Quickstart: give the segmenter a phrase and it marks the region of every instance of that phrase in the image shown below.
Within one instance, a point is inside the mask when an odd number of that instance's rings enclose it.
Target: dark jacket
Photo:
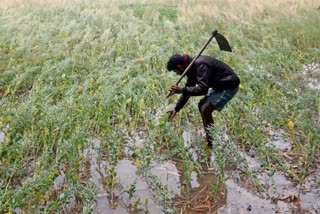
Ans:
[[[183,108],[190,96],[197,96],[206,95],[210,87],[215,91],[220,91],[230,89],[234,89],[238,87],[240,83],[240,79],[232,69],[226,64],[214,58],[207,56],[199,56],[187,73],[187,80],[185,86],[182,90],[182,95],[178,101],[174,110],[178,111]]]

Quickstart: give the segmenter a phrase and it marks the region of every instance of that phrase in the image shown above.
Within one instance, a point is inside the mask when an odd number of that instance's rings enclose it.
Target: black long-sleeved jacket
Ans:
[[[186,75],[187,77],[187,81],[184,88],[182,90],[182,94],[177,103],[175,109],[178,112],[187,102],[190,96],[197,96],[206,95],[209,88],[211,88],[216,91],[220,91],[228,89],[234,89],[238,87],[240,83],[240,79],[232,69],[231,67],[224,63],[214,58],[207,56],[199,56],[190,69]]]

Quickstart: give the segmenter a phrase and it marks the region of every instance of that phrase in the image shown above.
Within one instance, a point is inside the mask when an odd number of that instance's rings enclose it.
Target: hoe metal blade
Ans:
[[[220,49],[224,51],[232,52],[232,50],[229,44],[229,43],[225,37],[219,33],[216,32],[215,37],[216,40],[218,44]]]

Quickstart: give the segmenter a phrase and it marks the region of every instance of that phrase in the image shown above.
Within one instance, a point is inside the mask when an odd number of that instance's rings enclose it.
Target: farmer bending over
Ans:
[[[172,85],[170,91],[174,93],[182,94],[173,110],[168,111],[169,115],[168,121],[172,121],[178,111],[179,112],[187,102],[190,96],[205,96],[199,101],[198,106],[202,119],[209,148],[212,149],[212,140],[209,134],[208,127],[213,125],[212,111],[216,110],[221,111],[228,101],[231,100],[238,91],[240,82],[239,78],[230,66],[212,57],[200,55],[190,68],[186,75],[187,79],[185,86],[183,88],[177,85]],[[193,58],[188,55],[175,54],[168,59],[167,66],[167,70],[171,71],[173,70],[177,75],[181,75],[191,62]]]

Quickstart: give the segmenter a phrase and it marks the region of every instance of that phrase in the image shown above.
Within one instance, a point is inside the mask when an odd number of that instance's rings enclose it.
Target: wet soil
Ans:
[[[154,187],[148,176],[139,173],[138,168],[133,160],[125,159],[118,161],[115,170],[117,176],[115,188],[111,191],[106,186],[105,181],[109,175],[107,171],[109,164],[102,158],[98,156],[100,145],[100,141],[95,138],[92,142],[92,148],[87,151],[85,155],[90,158],[89,172],[91,181],[96,185],[98,191],[94,213],[161,213],[162,209],[155,197]],[[182,161],[176,158],[175,160],[169,160],[161,162],[155,160],[151,160],[149,173],[158,178],[163,185],[167,187],[168,191],[174,198],[177,211],[185,213],[207,213],[215,210],[224,204],[225,200],[224,188],[221,188],[221,193],[213,194],[210,186],[215,177],[213,172],[202,173],[201,171],[192,171],[189,184],[184,177],[183,165]],[[133,185],[135,188],[134,194],[130,195],[128,191]],[[138,139],[136,143],[141,143]]]
[[[248,177],[244,179],[239,170],[230,168],[227,172],[228,178],[224,185],[213,191],[213,184],[216,179],[216,173],[203,168],[192,171],[190,182],[185,178],[183,164],[178,158],[161,162],[151,160],[149,173],[159,178],[162,184],[166,186],[173,198],[177,213],[218,213],[222,214],[247,213],[306,213],[315,214],[320,213],[320,154],[318,154],[305,180],[300,184],[290,179],[282,171],[268,172],[263,169],[253,149],[247,152],[238,150],[239,155],[243,158],[248,170],[254,175],[255,179]],[[116,176],[116,185],[112,191],[107,187],[108,171],[109,164],[103,157],[99,157],[100,143],[99,139],[93,139],[89,148],[84,151],[84,157],[88,159],[82,173],[84,182],[90,181],[94,183],[98,192],[95,200],[94,213],[160,213],[163,209],[155,198],[155,192],[148,176],[140,173],[134,160],[126,159],[119,160],[115,168]],[[263,126],[261,131],[268,134],[267,146],[272,148],[284,154],[285,158],[291,160],[290,154],[292,143],[283,130]],[[303,74],[308,87],[314,90],[320,90],[320,64],[304,65]],[[61,208],[61,213],[80,213],[82,207],[73,196],[68,204]],[[185,147],[191,147],[195,138],[203,138],[204,133],[200,131],[187,131],[182,134],[185,141]],[[139,146],[143,144],[146,133],[140,130],[134,139],[130,141],[124,151],[127,156],[131,156],[130,143],[134,146]],[[62,170],[54,180],[53,190],[58,192],[65,183],[65,174]],[[5,133],[0,131],[0,144],[5,140]],[[195,161],[199,158],[197,153],[191,151]],[[14,213],[22,213],[22,209],[16,208]],[[131,194],[127,191],[132,187],[136,188]],[[257,181],[261,187],[256,186]]]
[[[175,203],[178,213],[192,213],[196,214],[207,213],[212,213],[214,212],[225,203],[226,199],[225,189],[223,185],[222,185],[215,190],[213,190],[214,181],[216,178],[216,174],[213,170],[197,171],[198,172],[193,171],[191,175],[191,180],[189,184],[184,177],[183,168],[182,162],[177,161],[176,163],[177,168],[180,173],[180,182],[182,189],[176,196],[174,199]]]
[[[320,155],[313,166],[312,171],[300,185],[288,178],[284,173],[276,171],[270,172],[264,170],[254,152],[250,151],[247,152],[238,150],[238,154],[242,157],[248,171],[252,173],[253,177],[247,177],[243,178],[242,172],[235,168],[231,168],[226,171],[228,178],[224,185],[213,191],[216,175],[214,171],[209,171],[204,167],[200,169],[196,167],[192,174],[189,182],[184,176],[183,162],[179,158],[175,158],[161,162],[152,159],[150,165],[149,173],[155,176],[165,185],[172,196],[175,203],[175,208],[178,213],[271,213],[319,213],[320,207],[320,171],[319,167],[320,159]],[[115,168],[117,177],[116,182],[117,184],[111,194],[104,181],[108,178],[107,168],[110,167],[105,159],[97,157],[100,146],[100,140],[93,140],[91,149],[87,154],[90,159],[89,167],[90,179],[97,187],[98,191],[94,213],[161,213],[163,209],[160,205],[158,200],[155,196],[156,192],[148,176],[139,172],[137,165],[134,161],[126,158],[119,161]],[[290,140],[286,137],[285,132],[281,130],[275,130],[269,127],[268,128],[269,137],[268,142],[268,146],[284,153],[289,153],[292,147]],[[190,146],[195,138],[203,137],[201,132],[193,131],[183,133],[185,144],[193,154],[192,157],[196,160],[200,158],[197,155],[197,148],[193,150]],[[135,185],[135,191],[133,195],[129,195],[127,190]],[[134,142],[141,144],[142,139],[138,138]],[[130,150],[127,149],[125,153],[130,154]],[[141,133],[138,136],[143,137]]]
[[[256,179],[254,182],[253,178],[242,179],[241,177],[240,171],[229,171],[228,174],[230,177],[226,183],[227,193],[227,200],[226,205],[218,210],[218,213],[313,213],[319,213],[320,207],[320,170],[319,166],[320,156],[319,154],[311,167],[310,172],[304,181],[300,184],[288,177],[285,173],[278,171],[269,172],[264,169],[253,151],[246,152],[242,151],[238,151],[240,155],[244,158],[248,172],[249,170]],[[282,130],[274,130],[269,134],[268,145],[278,151],[284,154],[290,154],[292,145]],[[285,155],[289,159],[294,159],[289,155]],[[259,187],[254,183],[258,183],[260,187]]]
[[[306,82],[308,87],[312,89],[320,89],[320,64],[318,63],[313,63],[311,64],[304,64],[303,67],[303,72],[304,78]]]

